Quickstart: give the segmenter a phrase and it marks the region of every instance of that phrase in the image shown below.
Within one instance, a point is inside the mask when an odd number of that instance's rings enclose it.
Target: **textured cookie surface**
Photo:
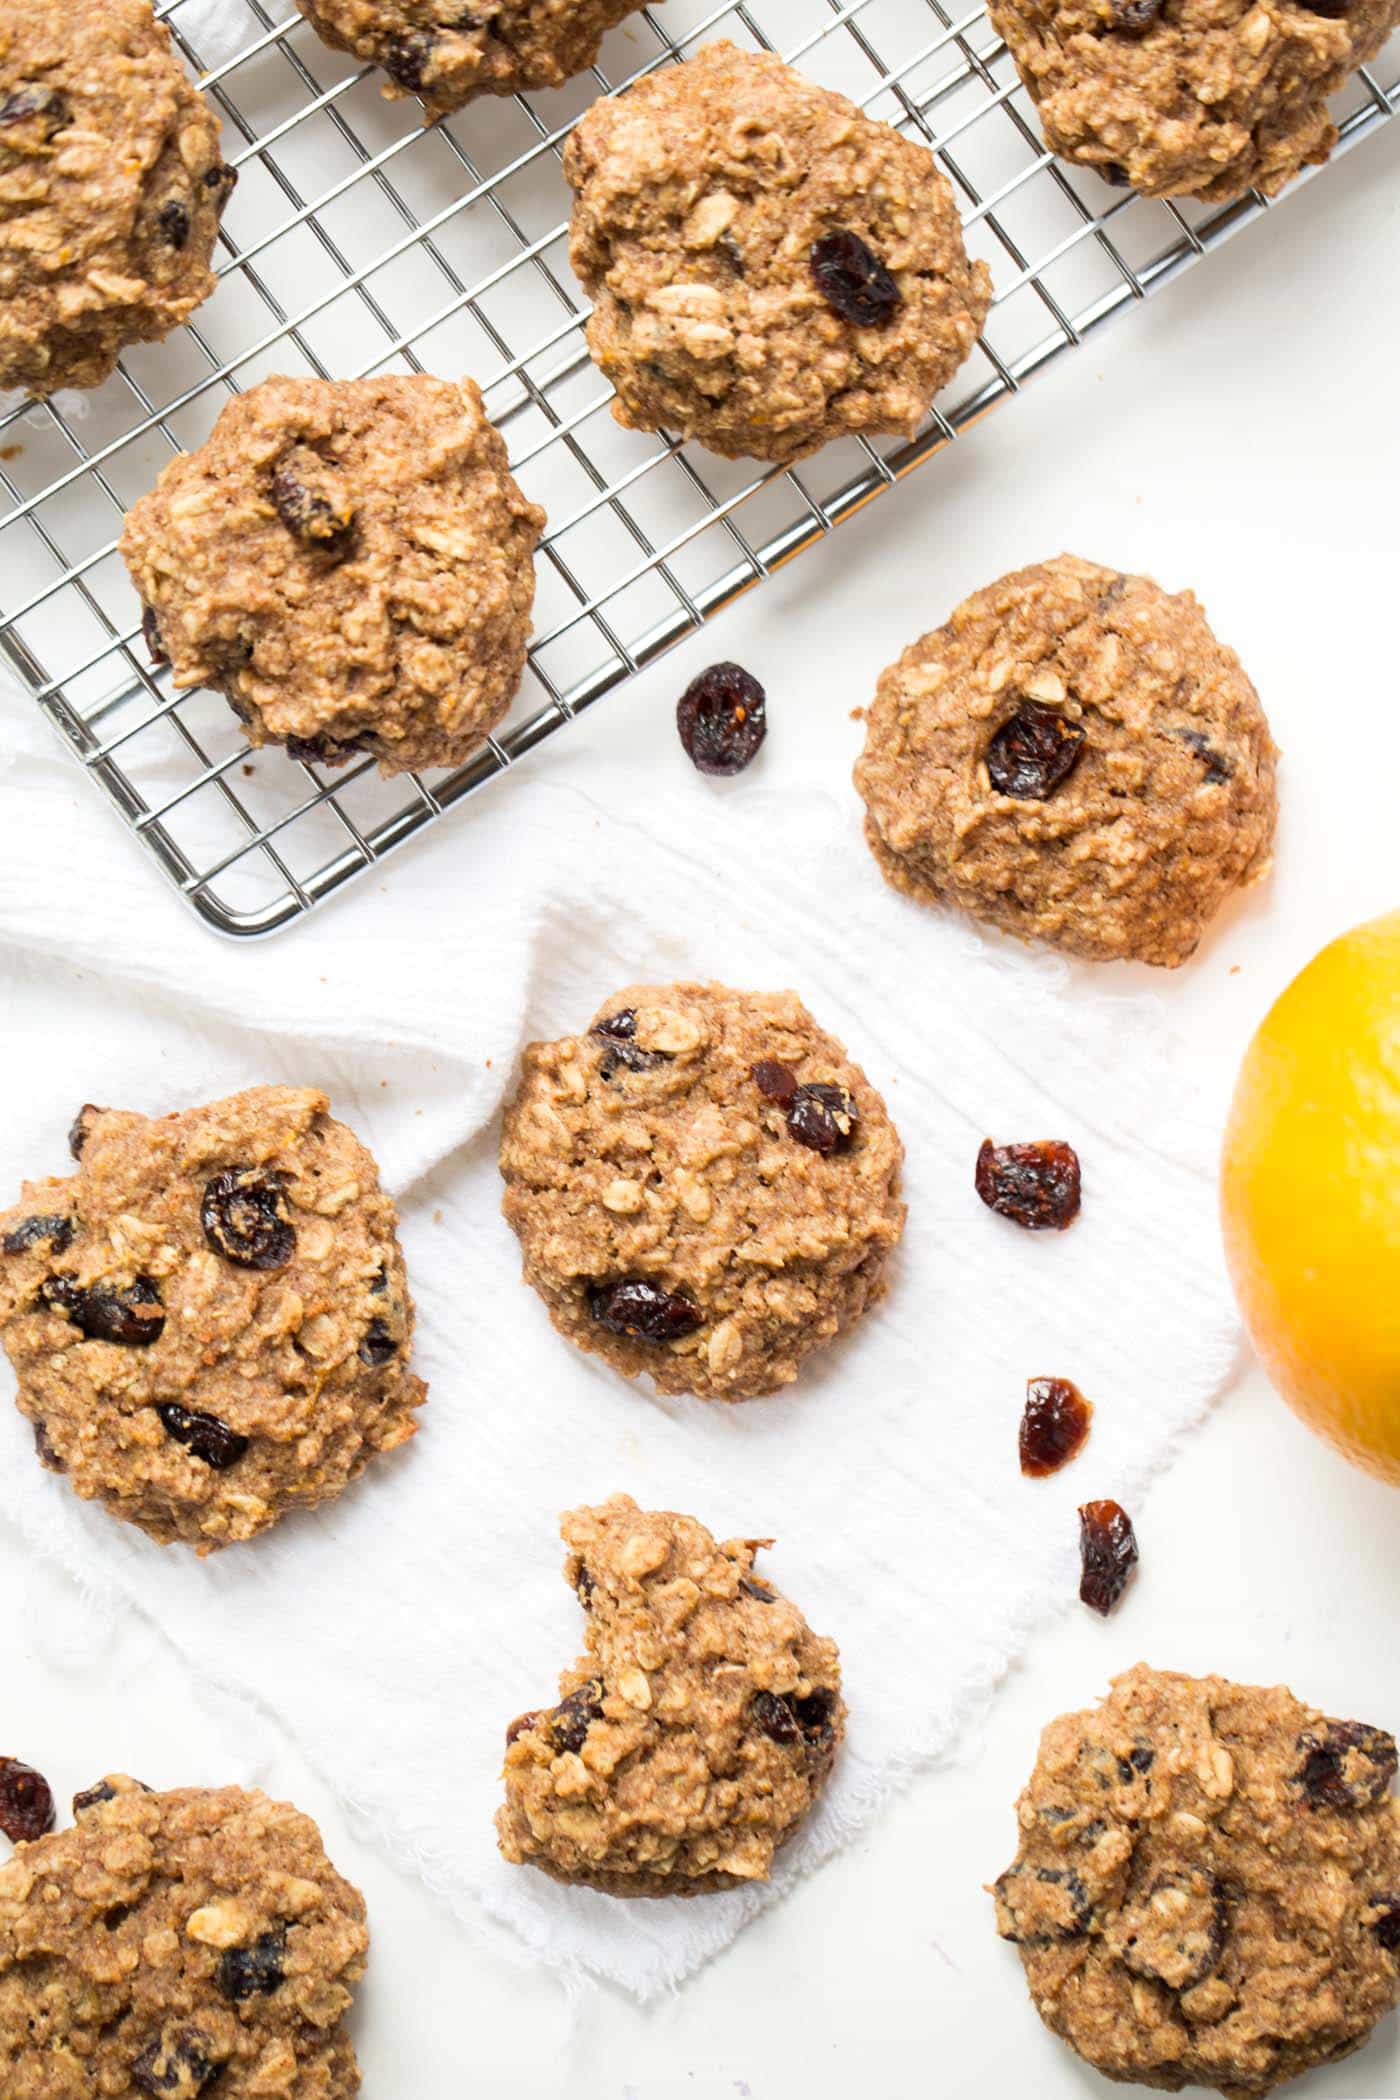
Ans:
[[[1325,161],[1338,137],[1325,104],[1354,70],[1376,54],[1400,18],[1400,0],[1323,0],[1314,8],[1295,0],[991,0],[991,13],[1039,110],[1047,141],[1054,151],[1150,195],[1189,195],[1224,203],[1254,186],[1272,195],[1305,166]]]
[[[88,1107],[74,1126],[75,1174],[26,1185],[20,1202],[0,1216],[0,1327],[42,1463],[162,1542],[182,1540],[205,1551],[254,1536],[287,1512],[335,1497],[374,1455],[410,1438],[426,1389],[408,1368],[413,1317],[392,1206],[371,1157],[316,1090],[268,1086],[160,1119]]]
[[[91,388],[107,378],[126,344],[162,338],[215,289],[210,263],[221,211],[237,179],[220,157],[218,124],[174,57],[169,33],[142,0],[8,0],[0,14],[0,389],[16,387],[43,396],[61,387]]]
[[[1310,2067],[1349,2054],[1400,1996],[1400,1807],[1390,1789],[1396,1773],[1396,1742],[1382,1729],[1327,1718],[1288,1693],[1138,1668],[1117,1679],[1100,1708],[1059,1718],[1046,1729],[1032,1777],[1017,1806],[1021,1847],[995,1890],[998,1930],[1019,1947],[1034,2003],[1046,2023],[1107,2076],[1173,2091],[1197,2083],[1231,2095],[1260,2095]]]
[[[881,676],[854,779],[867,808],[867,838],[887,879],[923,902],[946,902],[1006,932],[1095,960],[1130,958],[1172,967],[1189,957],[1227,894],[1267,873],[1276,816],[1276,754],[1257,695],[1234,653],[1216,640],[1192,594],[1168,595],[1153,582],[1066,556],[1009,575],[961,603],[944,626],[918,640]]]
[[[146,638],[181,687],[212,686],[225,694],[255,745],[284,741],[295,756],[336,764],[359,752],[373,752],[385,773],[460,764],[505,714],[522,678],[534,590],[533,556],[544,514],[525,500],[509,471],[504,443],[487,419],[475,384],[388,374],[360,381],[272,378],[229,403],[202,449],[174,460],[127,518],[121,548],[147,613]]]
[[[661,1391],[739,1401],[790,1383],[808,1352],[850,1325],[883,1290],[882,1271],[905,1222],[899,1189],[902,1148],[878,1093],[791,993],[751,994],[713,984],[625,988],[608,1001],[585,1033],[527,1047],[519,1089],[506,1114],[501,1151],[505,1215],[521,1239],[526,1279],[539,1291],[559,1332],[629,1376],[646,1371]]]
[[[354,2051],[340,2024],[369,1948],[363,1898],[329,1865],[315,1824],[295,1809],[234,1787],[154,1793],[118,1775],[76,1797],[76,1827],[20,1847],[0,1873],[0,2090],[18,2100],[200,2100],[343,2100],[361,2087]]]
[[[462,106],[475,97],[556,86],[593,63],[606,32],[644,4],[644,0],[475,0],[467,7],[458,0],[297,0],[297,4],[325,42],[383,68],[390,78],[387,94],[416,93],[433,118]]]
[[[617,391],[616,415],[631,428],[674,430],[728,456],[790,460],[850,431],[909,433],[972,349],[991,296],[987,271],[967,258],[950,189],[929,151],[768,55],[750,55],[722,42],[591,107],[565,148],[564,171],[575,192],[570,241],[572,267],[596,304],[587,329],[590,351]],[[827,280],[838,304],[822,290],[813,250],[833,236],[853,237],[866,256],[832,253]]]
[[[752,1570],[755,1552],[770,1541],[717,1541],[692,1517],[641,1510],[628,1496],[565,1515],[566,1576],[587,1615],[586,1654],[561,1677],[559,1704],[518,1718],[507,1731],[506,1801],[496,1819],[506,1859],[618,1895],[694,1894],[768,1877],[775,1852],[799,1826],[827,1777],[842,1734],[845,1717],[836,1644],[812,1633],[797,1608]]]

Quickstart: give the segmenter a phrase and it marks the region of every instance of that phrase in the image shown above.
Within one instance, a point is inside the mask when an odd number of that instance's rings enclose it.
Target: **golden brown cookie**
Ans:
[[[85,1107],[74,1127],[75,1174],[25,1185],[21,1201],[0,1216],[0,1330],[41,1460],[86,1499],[96,1499],[161,1542],[184,1541],[202,1553],[256,1535],[287,1513],[337,1496],[374,1455],[407,1441],[426,1388],[408,1368],[414,1319],[392,1207],[370,1156],[316,1090],[266,1086],[163,1118]]]
[[[628,1376],[646,1371],[660,1391],[738,1401],[776,1391],[793,1379],[808,1353],[847,1328],[883,1293],[885,1264],[904,1227],[905,1207],[899,1196],[902,1147],[878,1093],[792,993],[746,994],[715,984],[627,987],[605,1003],[586,1032],[526,1048],[518,1091],[506,1112],[501,1148],[505,1215],[522,1242],[524,1270],[560,1332]]]
[[[1150,580],[1065,556],[1003,577],[960,604],[944,626],[915,642],[879,681],[854,782],[866,805],[866,836],[886,879],[920,901],[948,904],[1003,931],[1093,960],[1132,959],[1172,967],[1188,959],[1226,896],[1268,872],[1276,815],[1276,753],[1257,694],[1234,653],[1216,640],[1192,594],[1168,595]]]
[[[570,238],[571,266],[595,303],[587,331],[591,354],[616,388],[615,415],[630,428],[673,430],[727,456],[790,461],[845,433],[913,432],[933,399],[972,351],[992,290],[985,265],[969,263],[951,191],[930,151],[779,61],[720,43],[593,106],[569,136],[563,170],[575,193]]]
[[[237,178],[219,154],[219,124],[174,57],[169,32],[143,0],[7,0],[0,12],[0,389],[19,387],[42,397],[62,387],[93,388],[110,375],[125,345],[163,338],[209,296],[216,284],[210,265],[220,215]]]
[[[1172,2091],[1201,2084],[1242,2100],[1357,2049],[1400,1997],[1400,1806],[1390,1789],[1397,1767],[1395,1740],[1383,1729],[1328,1718],[1279,1687],[1264,1689],[1138,1667],[1117,1678],[1100,1708],[1060,1717],[1045,1730],[1034,1772],[1018,1804],[1019,1853],[995,1887],[998,1931],[1017,1945],[1041,2019],[1106,2076]]]
[[[507,1731],[506,1800],[496,1819],[505,1858],[620,1896],[691,1895],[768,1878],[775,1853],[797,1830],[826,1781],[845,1726],[836,1644],[811,1633],[798,1609],[752,1568],[763,1539],[716,1542],[698,1521],[672,1512],[642,1512],[630,1496],[565,1515],[566,1574],[587,1616],[586,1654],[561,1677],[559,1704],[518,1718]]]
[[[505,444],[488,421],[475,383],[386,374],[362,381],[274,378],[229,402],[201,450],[175,459],[127,517],[120,547],[146,611],[146,638],[179,687],[211,686],[225,694],[254,746],[281,741],[297,757],[338,765],[358,752],[374,753],[384,774],[460,764],[508,710],[522,677],[534,592],[533,555],[545,522],[509,474]]]
[[[328,1862],[315,1823],[292,1808],[235,1787],[155,1792],[115,1775],[75,1798],[76,1827],[21,1846],[0,1873],[0,2091],[18,2100],[97,2100],[97,2095],[169,2100],[348,2100],[361,2088],[354,2050],[341,2024],[369,1949],[363,1897]]]

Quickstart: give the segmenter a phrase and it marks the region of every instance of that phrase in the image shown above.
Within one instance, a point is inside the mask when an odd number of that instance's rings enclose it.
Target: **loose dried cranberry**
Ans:
[[[198,2027],[177,2028],[166,2028],[130,2066],[131,2076],[139,2087],[157,2100],[197,2100],[216,2077],[221,2067],[211,2056],[212,2043]]]
[[[384,69],[395,83],[412,92],[422,91],[439,39],[430,31],[416,31],[392,41],[382,60]]]
[[[1037,1867],[1023,1861],[1007,1870],[995,1883],[999,1936],[1017,1945],[1045,1946],[1052,1942],[1080,1937],[1089,1931],[1093,1922],[1093,1910],[1082,1878],[1074,1869]]]
[[[786,1699],[767,1690],[759,1690],[753,1697],[750,1710],[755,1726],[772,1741],[781,1745],[796,1743],[801,1739],[802,1730],[791,1705]]]
[[[148,1347],[158,1340],[164,1328],[165,1316],[157,1283],[146,1275],[137,1276],[130,1284],[81,1286],[71,1275],[59,1274],[46,1278],[40,1286],[40,1299],[53,1310],[61,1311],[85,1338],[127,1347]]]
[[[787,1065],[775,1060],[760,1060],[751,1067],[753,1079],[761,1095],[789,1108],[797,1095],[798,1083],[796,1076]]]
[[[71,1125],[68,1134],[68,1144],[71,1155],[75,1160],[80,1158],[90,1132],[91,1119],[105,1113],[103,1109],[91,1103],[87,1103],[80,1108]]]
[[[0,1247],[6,1255],[23,1253],[42,1243],[48,1243],[56,1254],[66,1250],[74,1237],[75,1224],[71,1215],[43,1214],[26,1218],[4,1235]]]
[[[275,471],[272,483],[272,499],[281,522],[296,539],[323,551],[340,552],[355,525],[354,508],[342,503],[335,503],[302,479],[293,465],[284,461]]]
[[[582,1748],[590,1726],[602,1717],[603,1686],[600,1680],[590,1679],[561,1702],[549,1715],[549,1728],[554,1741],[562,1752],[578,1753]]]
[[[1026,1402],[1019,1433],[1019,1458],[1022,1474],[1040,1479],[1058,1471],[1080,1452],[1088,1436],[1093,1409],[1073,1382],[1060,1378],[1048,1377],[1028,1380]]]
[[[157,224],[168,245],[177,251],[183,250],[189,238],[191,223],[188,209],[182,200],[172,197],[161,206],[157,214]]]
[[[610,1079],[619,1068],[642,1073],[670,1061],[669,1053],[644,1049],[634,1042],[636,1022],[635,1009],[628,1008],[596,1022],[589,1033],[603,1040],[605,1046],[599,1061],[600,1074],[605,1080]]]
[[[176,1402],[157,1403],[157,1412],[168,1434],[197,1458],[215,1470],[226,1470],[238,1462],[248,1450],[249,1438],[233,1430],[218,1417],[205,1412],[185,1409]]]
[[[391,1360],[397,1353],[399,1343],[388,1325],[383,1319],[376,1318],[371,1320],[358,1346],[357,1353],[361,1361],[371,1368],[380,1368]]]
[[[0,1831],[14,1843],[33,1842],[53,1829],[55,1818],[53,1798],[48,1783],[38,1771],[22,1761],[9,1757],[0,1757]]]
[[[71,122],[71,111],[65,98],[55,91],[36,85],[22,85],[0,97],[0,130],[13,127],[37,118],[46,143]]]
[[[1205,780],[1207,784],[1220,784],[1231,779],[1233,770],[1229,761],[1213,747],[1205,735],[1198,731],[1183,728],[1176,733],[1181,741],[1187,744],[1202,760],[1205,766]]]
[[[221,1956],[216,1973],[217,1988],[229,1999],[240,2002],[254,1995],[269,1995],[285,1981],[286,1927],[278,1927],[260,1936],[251,1946],[228,1948]]]
[[[975,1191],[990,1209],[1028,1230],[1066,1229],[1078,1216],[1081,1205],[1081,1169],[1075,1149],[1060,1140],[998,1146],[986,1138],[979,1149],[975,1171]]]
[[[814,241],[809,259],[813,277],[824,299],[840,317],[862,327],[886,327],[902,301],[898,285],[885,264],[854,231],[838,228]]]
[[[258,1270],[277,1270],[289,1264],[296,1248],[296,1233],[291,1221],[284,1174],[248,1167],[229,1169],[207,1181],[201,1204],[201,1223],[207,1242],[221,1256],[237,1266]]]
[[[809,1083],[798,1087],[787,1113],[787,1128],[796,1141],[825,1156],[847,1149],[852,1141],[859,1118],[854,1098],[846,1088],[835,1084]]]
[[[1082,1506],[1079,1511],[1082,1572],[1079,1593],[1082,1601],[1104,1617],[1108,1615],[1119,1599],[1140,1556],[1131,1521],[1120,1505],[1111,1500],[1098,1500]]]
[[[990,781],[997,792],[1015,799],[1043,800],[1049,798],[1074,770],[1082,754],[1087,735],[1083,726],[1035,700],[1026,699],[995,733],[987,746],[986,760]]]
[[[1116,30],[1132,36],[1141,36],[1151,27],[1161,13],[1164,0],[1110,0],[1114,20],[1113,25]]]
[[[766,736],[766,697],[764,689],[745,669],[731,662],[720,662],[701,672],[684,691],[677,705],[677,728],[683,747],[697,769],[709,775],[732,776],[744,770],[756,756]]]
[[[1388,1894],[1375,1898],[1377,1905],[1381,1906],[1380,1915],[1372,1922],[1370,1929],[1378,1942],[1386,1951],[1395,1952],[1400,1949],[1400,1894]]]
[[[623,1278],[610,1284],[589,1286],[588,1303],[593,1319],[613,1333],[658,1344],[680,1339],[694,1332],[703,1322],[703,1311],[686,1294],[669,1292],[644,1279]]]
[[[1317,1729],[1303,1732],[1297,1741],[1302,1760],[1296,1779],[1312,1806],[1344,1810],[1364,1807],[1385,1796],[1397,1774],[1397,1745],[1390,1733],[1358,1722],[1327,1720]]]

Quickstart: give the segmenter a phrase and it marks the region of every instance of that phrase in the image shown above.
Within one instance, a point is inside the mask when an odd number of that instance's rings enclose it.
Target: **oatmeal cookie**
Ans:
[[[463,0],[295,0],[299,8],[325,43],[383,68],[391,82],[384,92],[393,100],[408,92],[420,96],[431,119],[456,110],[482,94],[504,95],[560,85],[595,62],[605,33],[645,4],[645,0],[472,0],[464,6]]]
[[[175,459],[127,517],[120,547],[144,606],[146,639],[158,660],[169,660],[177,687],[211,686],[224,693],[254,745],[282,742],[295,757],[335,765],[360,752],[373,753],[385,774],[461,764],[504,716],[522,678],[534,591],[533,555],[546,521],[510,476],[504,442],[486,418],[477,386],[421,376],[388,375],[359,381],[272,378],[227,404],[201,450]]]
[[[392,1203],[380,1188],[374,1161],[316,1090],[267,1086],[159,1119],[87,1106],[74,1126],[75,1174],[25,1185],[20,1202],[0,1216],[0,1331],[43,1465],[161,1542],[184,1541],[203,1553],[261,1532],[288,1512],[336,1497],[373,1455],[409,1439],[427,1389],[408,1369],[413,1318]]]
[[[361,2088],[354,2050],[340,2023],[365,1966],[368,1943],[363,1897],[329,1864],[315,1823],[292,1807],[234,1787],[153,1792],[127,1777],[112,1776],[75,1798],[76,1827],[23,1846],[0,1872],[0,2090],[18,2100],[87,2100],[99,2094],[189,2100],[217,2092],[218,2100],[347,2100]]]
[[[1059,1717],[1043,1732],[1037,1764],[1017,1809],[1020,1843],[1016,1860],[995,1886],[998,1931],[1018,1946],[1036,2008],[1047,2024],[1107,2077],[1173,2091],[1197,2083],[1242,2100],[1355,2050],[1400,1997],[1400,1807],[1391,1791],[1397,1763],[1395,1738],[1378,1728],[1326,1718],[1282,1688],[1263,1689],[1139,1667],[1118,1678],[1100,1708]]]
[[[943,627],[917,640],[880,679],[854,781],[866,805],[866,837],[887,880],[920,901],[949,904],[1006,932],[1094,960],[1128,958],[1170,967],[1187,960],[1229,892],[1267,874],[1276,817],[1276,752],[1257,695],[1234,653],[1216,640],[1192,594],[1168,595],[1151,581],[1066,556],[1010,574],[962,602]]]
[[[565,1514],[566,1576],[586,1612],[586,1654],[560,1678],[560,1702],[550,1709],[522,1715],[507,1730],[506,1800],[496,1819],[504,1857],[619,1896],[690,1895],[768,1879],[775,1853],[800,1826],[827,1778],[845,1726],[836,1644],[812,1633],[796,1607],[753,1571],[754,1553],[769,1540],[716,1541],[697,1520],[671,1512],[643,1512],[629,1496]]]
[[[1199,0],[991,0],[990,13],[1037,107],[1050,149],[1151,196],[1189,195],[1220,204],[1254,187],[1271,196],[1306,166],[1326,161],[1338,136],[1325,104],[1353,72],[1377,53],[1400,18],[1399,0]]]
[[[902,1147],[878,1093],[791,993],[751,994],[712,984],[628,987],[606,1002],[586,1032],[526,1048],[519,1088],[506,1113],[501,1149],[505,1215],[522,1242],[525,1272],[561,1333],[628,1376],[646,1371],[660,1391],[733,1401],[770,1393],[792,1381],[807,1353],[851,1325],[884,1290],[883,1271],[906,1217],[899,1193]]]
[[[673,430],[726,456],[790,461],[852,431],[912,433],[932,401],[972,351],[992,290],[985,265],[969,262],[950,188],[929,151],[776,59],[720,43],[591,107],[568,139],[562,165],[575,194],[570,237],[571,266],[596,304],[587,330],[590,353],[616,389],[615,415],[630,428]]]
[[[219,154],[219,123],[176,61],[168,31],[145,0],[7,0],[0,17],[0,386],[45,396],[62,387],[92,388],[108,377],[128,344],[161,339],[193,312],[215,289],[210,263],[220,215],[237,178]]]

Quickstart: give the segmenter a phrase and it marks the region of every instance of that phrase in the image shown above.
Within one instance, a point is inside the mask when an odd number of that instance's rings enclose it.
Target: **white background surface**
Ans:
[[[749,664],[771,695],[767,778],[818,786],[848,768],[860,735],[850,718],[888,657],[980,581],[1064,547],[1197,589],[1217,630],[1244,655],[1285,752],[1279,871],[1166,990],[1189,1038],[1202,1096],[1221,1107],[1248,1030],[1286,978],[1335,930],[1400,901],[1393,793],[1383,761],[1396,762],[1394,632],[1400,444],[1394,379],[1400,323],[1400,135],[1382,134],[1279,212],[1006,408],[974,435],[539,755],[539,768],[567,768],[575,751],[652,747],[675,782],[670,705],[683,680],[718,653]],[[996,1941],[982,1887],[1011,1855],[1013,1803],[1044,1719],[1095,1696],[1109,1673],[1135,1660],[1293,1685],[1325,1708],[1394,1727],[1400,1720],[1400,1669],[1388,1625],[1400,1567],[1393,1494],[1335,1461],[1248,1373],[1138,1512],[1143,1572],[1118,1616],[1104,1626],[1073,1606],[1001,1692],[956,1765],[926,1773],[862,1840],[794,1893],[674,1999],[646,2013],[604,1991],[569,2009],[555,1980],[516,1965],[496,1935],[463,1933],[351,1827],[270,1720],[252,1750],[264,1781],[320,1817],[331,1853],[369,1897],[376,1951],[354,2024],[369,2100],[452,2100],[469,2092],[589,2100],[825,2099],[860,2089],[1060,2097],[1108,2090],[1044,2033],[1028,2004],[1014,1953]],[[214,1780],[250,1764],[245,1716],[199,1699],[154,1628],[96,1623],[74,1591],[0,1536],[6,1669],[0,1746],[42,1766],[61,1798],[105,1768]],[[1400,2044],[1391,2021],[1364,2055],[1309,2082],[1313,2095],[1400,2095]],[[469,812],[414,849],[438,858],[446,892],[473,879]],[[14,1114],[36,1083],[12,1024],[7,1083]],[[695,779],[696,819],[723,849],[712,784]],[[74,826],[115,832],[75,775]],[[314,956],[316,924],[289,935]]]

